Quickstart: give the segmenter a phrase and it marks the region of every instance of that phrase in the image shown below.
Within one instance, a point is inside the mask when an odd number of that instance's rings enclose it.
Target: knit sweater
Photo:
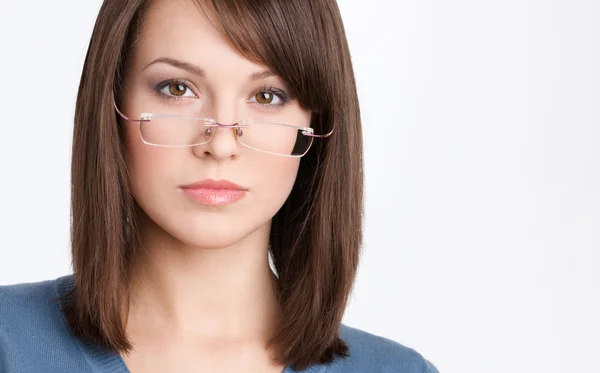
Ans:
[[[130,373],[121,355],[110,352],[96,345],[81,341],[72,335],[67,325],[59,303],[51,299],[63,294],[73,285],[73,274],[51,280],[39,282],[0,286],[0,373]],[[357,373],[373,372],[406,373],[440,373],[433,365],[414,350],[389,339],[371,334],[341,323],[339,330],[340,337],[348,344],[350,356],[345,358],[337,356],[331,363],[311,365],[301,373]],[[282,373],[300,373],[288,365]]]

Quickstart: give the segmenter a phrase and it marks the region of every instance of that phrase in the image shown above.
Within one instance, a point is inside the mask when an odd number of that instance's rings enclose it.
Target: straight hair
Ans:
[[[268,345],[276,362],[301,370],[311,365],[331,362],[336,356],[349,357],[349,349],[338,333],[356,275],[362,243],[363,197],[363,169],[361,120],[351,59],[340,12],[335,0],[242,0],[222,1],[194,0],[198,10],[205,13],[234,49],[248,59],[267,66],[287,83],[302,107],[312,110],[311,126],[319,133],[334,132],[329,138],[315,142],[309,152],[301,159],[297,179],[289,197],[272,220],[269,251],[277,275],[276,292],[282,310],[280,321]],[[86,55],[77,96],[74,121],[71,178],[71,246],[74,283],[70,291],[59,298],[72,334],[85,341],[95,343],[113,352],[127,354],[133,346],[125,331],[131,279],[128,266],[135,250],[140,250],[138,227],[139,208],[133,198],[124,153],[123,135],[113,104],[113,96],[118,104],[122,98],[124,78],[144,21],[144,14],[151,4],[150,0],[105,0],[100,9]]]

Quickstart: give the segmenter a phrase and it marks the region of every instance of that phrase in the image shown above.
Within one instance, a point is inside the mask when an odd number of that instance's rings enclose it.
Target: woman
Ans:
[[[72,237],[73,275],[39,283],[5,286],[0,289],[0,367],[2,372],[287,372],[438,372],[422,355],[393,341],[340,324],[357,270],[361,240],[363,182],[360,116],[351,62],[340,15],[334,0],[244,1],[105,0],[98,16],[85,62],[76,104],[72,167]]]

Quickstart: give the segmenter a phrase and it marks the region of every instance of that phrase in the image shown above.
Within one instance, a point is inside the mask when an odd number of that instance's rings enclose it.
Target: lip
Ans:
[[[243,198],[247,194],[247,189],[227,180],[220,180],[206,179],[201,181],[179,187],[188,196],[204,205],[211,206],[220,206],[234,203]]]
[[[226,180],[221,180],[205,179],[194,183],[186,185],[180,187],[182,188],[189,189],[207,189],[228,190],[234,190],[243,191],[248,190],[230,181]]]

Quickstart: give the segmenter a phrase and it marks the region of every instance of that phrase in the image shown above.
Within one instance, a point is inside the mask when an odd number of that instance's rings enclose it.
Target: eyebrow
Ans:
[[[206,77],[205,71],[202,67],[183,61],[168,57],[160,57],[151,62],[142,69],[142,72],[152,65],[159,63],[167,64],[180,69],[185,70],[192,74],[202,77]],[[277,76],[272,71],[268,70],[264,70],[256,72],[249,75],[248,79],[252,81],[263,79],[273,76]]]

